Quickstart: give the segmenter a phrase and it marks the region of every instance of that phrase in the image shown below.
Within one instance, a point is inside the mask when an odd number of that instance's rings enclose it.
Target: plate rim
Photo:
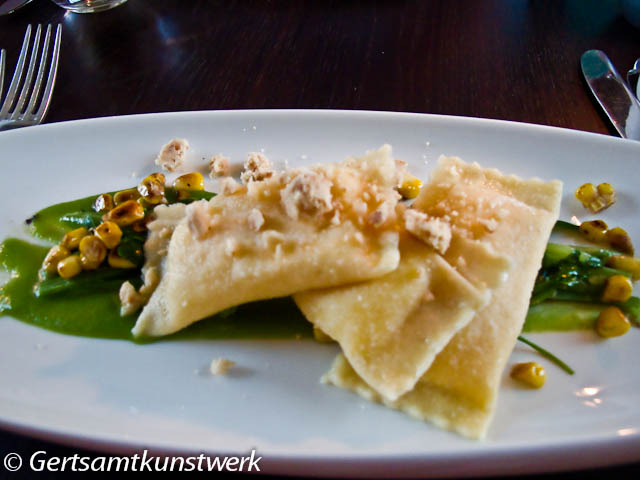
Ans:
[[[551,443],[546,442],[528,447],[520,444],[507,448],[486,443],[481,447],[434,455],[427,453],[395,454],[372,453],[366,454],[324,455],[314,456],[302,453],[284,454],[269,454],[268,464],[273,467],[264,473],[287,473],[300,474],[310,466],[317,467],[319,462],[330,462],[339,468],[321,474],[336,476],[346,473],[352,476],[399,476],[397,471],[380,471],[380,465],[402,467],[403,477],[425,476],[425,471],[412,473],[415,468],[444,461],[463,460],[483,463],[492,462],[507,455],[530,453],[537,455],[551,455],[560,460],[569,452],[584,451],[608,452],[607,462],[592,460],[588,467],[614,465],[640,459],[640,428],[633,433],[624,437],[607,435],[592,436],[585,440],[563,440]],[[627,145],[631,148],[640,149],[640,143],[633,140],[624,139],[605,134],[560,127],[496,119],[412,112],[329,109],[242,109],[238,110],[211,110],[156,112],[130,115],[98,117],[43,124],[33,127],[0,132],[0,149],[3,145],[3,139],[36,135],[44,131],[105,123],[152,120],[159,117],[250,115],[262,116],[267,115],[338,116],[391,118],[395,117],[420,118],[436,122],[451,122],[462,126],[494,126],[498,128],[537,132],[550,135],[571,136],[597,142],[613,142],[618,145]],[[140,443],[121,440],[105,440],[98,436],[84,435],[58,429],[44,428],[25,422],[13,422],[0,414],[0,429],[40,439],[91,450],[114,453],[140,451]],[[517,455],[513,463],[506,461],[492,467],[487,463],[481,471],[436,471],[437,476],[471,476],[514,473],[520,459]],[[526,468],[526,473],[537,473],[576,469],[576,462],[568,462],[564,469],[555,461],[552,466],[543,462]],[[179,454],[189,453],[188,449],[156,447],[149,447],[149,451]],[[353,471],[353,464],[357,464],[359,471]],[[215,453],[222,456],[226,453],[219,450]],[[367,462],[368,468],[358,463]]]

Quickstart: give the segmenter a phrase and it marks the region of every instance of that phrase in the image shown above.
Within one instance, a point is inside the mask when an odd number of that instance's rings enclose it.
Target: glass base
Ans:
[[[59,6],[69,11],[76,13],[91,13],[105,11],[125,3],[128,0],[51,0]]]

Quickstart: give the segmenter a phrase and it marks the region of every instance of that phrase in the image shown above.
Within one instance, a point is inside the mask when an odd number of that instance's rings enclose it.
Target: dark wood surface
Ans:
[[[589,96],[580,73],[579,58],[585,49],[603,49],[624,73],[640,54],[640,32],[628,23],[620,13],[617,0],[537,0],[329,1],[133,0],[111,11],[86,15],[68,14],[47,0],[37,0],[16,13],[0,18],[0,48],[7,49],[7,70],[13,70],[27,23],[59,23],[63,25],[62,53],[55,92],[46,122],[55,122],[93,117],[165,111],[264,108],[304,108],[408,111],[500,119],[549,125],[606,134],[614,132]],[[27,457],[38,450],[70,455],[78,451],[6,432],[0,432],[0,457],[13,450]],[[599,478],[605,475],[620,477],[640,473],[640,464],[589,471],[566,473],[543,478]],[[30,473],[22,471],[10,478],[27,478]],[[6,474],[0,465],[0,479]]]

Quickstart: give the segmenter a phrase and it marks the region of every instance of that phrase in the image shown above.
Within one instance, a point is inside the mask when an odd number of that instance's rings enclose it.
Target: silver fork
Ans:
[[[40,39],[43,27],[39,24],[36,29],[30,54],[29,50],[32,28],[30,24],[26,30],[21,50],[16,67],[3,104],[0,109],[0,131],[34,125],[41,123],[47,112],[52,95],[57,70],[61,38],[61,25],[57,26],[51,55],[49,55],[53,26],[48,24],[40,56]],[[0,53],[0,101],[2,98],[4,73],[6,58],[6,53],[3,49]],[[34,83],[34,75],[39,58],[39,66]],[[45,76],[48,64],[48,72]],[[40,93],[44,85],[44,91]]]

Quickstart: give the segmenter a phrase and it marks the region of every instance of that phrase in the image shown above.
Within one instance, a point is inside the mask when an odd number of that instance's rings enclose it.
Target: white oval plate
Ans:
[[[602,341],[590,332],[530,335],[533,339],[557,353],[578,371],[571,377],[542,359],[548,371],[548,384],[539,391],[521,390],[505,375],[497,413],[486,442],[470,441],[362,399],[353,394],[318,383],[337,351],[334,346],[305,341],[212,341],[168,342],[139,346],[126,342],[62,336],[4,317],[0,321],[0,426],[63,443],[115,452],[197,453],[226,454],[258,450],[262,472],[344,476],[462,476],[566,470],[640,460],[640,374],[637,355],[640,333],[636,327],[622,338]],[[640,245],[639,195],[640,143],[574,131],[496,121],[414,114],[335,111],[223,111],[161,114],[97,119],[41,126],[0,133],[0,155],[4,169],[0,182],[0,237],[24,235],[22,223],[33,212],[49,204],[130,186],[157,168],[152,162],[159,148],[174,136],[189,139],[191,164],[203,169],[210,155],[221,152],[241,163],[247,152],[263,150],[272,160],[296,165],[339,160],[386,143],[393,144],[395,156],[409,162],[413,171],[424,178],[441,154],[454,155],[511,173],[565,181],[562,218],[585,215],[573,197],[574,188],[587,181],[612,183],[618,191],[618,203],[602,215],[610,225],[623,225]],[[204,373],[213,357],[231,358],[240,368],[225,378]],[[537,358],[532,351],[518,344],[511,361]]]

